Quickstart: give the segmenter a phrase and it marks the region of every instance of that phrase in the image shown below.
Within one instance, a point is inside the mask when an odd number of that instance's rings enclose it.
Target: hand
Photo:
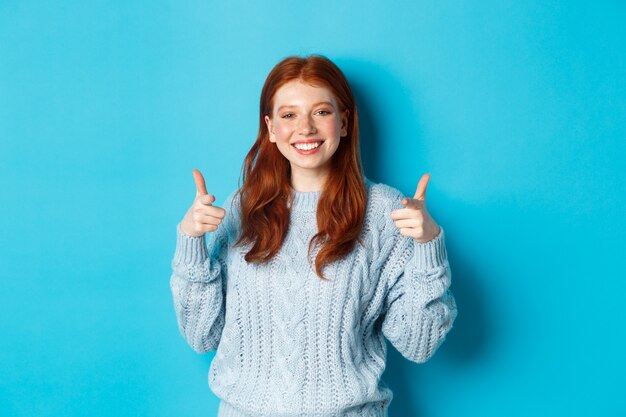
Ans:
[[[203,236],[207,232],[212,232],[216,231],[226,213],[225,209],[211,205],[215,200],[215,196],[207,194],[204,178],[199,170],[195,169],[192,171],[196,187],[196,196],[193,204],[184,217],[181,223],[181,230],[187,235],[195,237]]]
[[[424,174],[419,181],[416,192],[413,198],[404,198],[402,203],[406,208],[395,210],[391,212],[391,217],[395,224],[400,230],[401,235],[413,237],[417,242],[424,243],[436,238],[440,231],[439,227],[427,211],[425,203],[426,189],[430,178],[430,174]]]

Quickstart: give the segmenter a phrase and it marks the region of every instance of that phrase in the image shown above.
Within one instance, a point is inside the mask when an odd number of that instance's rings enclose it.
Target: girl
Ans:
[[[406,198],[395,188],[368,180],[363,173],[360,160],[357,110],[350,86],[340,69],[324,56],[288,57],[277,64],[268,75],[261,93],[258,137],[244,161],[242,186],[227,198],[223,208],[214,206],[215,196],[208,194],[201,173],[195,169],[196,200],[177,227],[177,243],[172,265],[171,288],[180,332],[193,349],[199,353],[217,350],[209,371],[208,384],[220,400],[219,417],[284,416],[386,416],[393,393],[381,379],[386,360],[385,336],[407,359],[425,363],[441,344],[458,314],[450,288],[450,273],[442,230],[425,209],[425,196],[429,175],[422,176],[414,198]]]

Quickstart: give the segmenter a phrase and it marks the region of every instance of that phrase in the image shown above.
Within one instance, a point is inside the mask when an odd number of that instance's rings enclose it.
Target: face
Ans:
[[[325,87],[315,87],[300,81],[293,81],[285,84],[276,91],[274,98],[274,104],[271,117],[265,116],[265,121],[270,134],[270,141],[275,143],[280,152],[290,161],[292,176],[300,175],[325,177],[329,172],[331,159],[338,147],[342,136],[347,136],[347,125],[348,111],[340,113],[337,102],[330,90]]]

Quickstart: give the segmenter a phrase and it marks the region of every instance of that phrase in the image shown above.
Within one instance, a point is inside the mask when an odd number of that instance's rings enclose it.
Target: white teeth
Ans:
[[[303,150],[310,150],[316,148],[321,145],[321,142],[317,142],[315,143],[304,144],[302,143],[297,144],[293,145],[298,149]]]

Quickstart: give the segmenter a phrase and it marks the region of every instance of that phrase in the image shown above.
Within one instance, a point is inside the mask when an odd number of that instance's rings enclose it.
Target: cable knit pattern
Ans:
[[[249,264],[243,258],[249,247],[233,247],[238,231],[238,195],[232,192],[223,206],[228,213],[217,231],[202,237],[185,236],[177,225],[177,244],[172,264],[173,272],[170,282],[179,331],[196,352],[217,351],[209,369],[209,387],[221,399],[219,417],[385,417],[393,394],[381,378],[386,362],[385,336],[403,356],[414,362],[423,362],[429,359],[444,340],[457,315],[457,307],[450,289],[450,271],[445,246],[443,228],[435,239],[423,244],[401,235],[390,216],[391,211],[402,207],[402,193],[386,184],[376,184],[366,179],[368,201],[366,215],[361,234],[363,244],[357,244],[348,256],[325,267],[324,272],[329,281],[320,281],[307,258],[309,241],[317,231],[316,209],[321,192],[295,192],[290,212],[290,228],[281,249],[271,261],[261,265]]]

